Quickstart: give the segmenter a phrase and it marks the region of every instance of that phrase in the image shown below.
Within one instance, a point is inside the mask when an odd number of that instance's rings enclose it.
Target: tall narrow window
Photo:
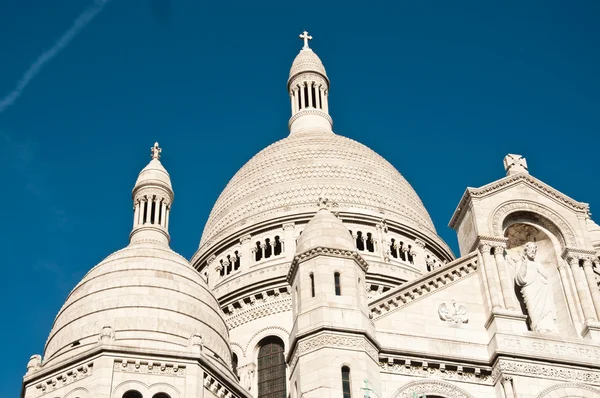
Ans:
[[[232,369],[235,376],[239,379],[238,372],[238,358],[236,354],[234,353],[233,352],[232,359]]]
[[[350,368],[346,366],[345,366],[341,368],[342,372],[342,382],[343,394],[343,398],[351,398],[350,376]]]
[[[261,341],[257,360],[258,364],[258,398],[286,398],[286,366],[284,356],[284,349],[283,342],[278,337],[269,337]]]
[[[156,224],[157,219],[156,218],[156,201],[152,199],[151,210],[151,214],[150,223],[152,224]]]
[[[310,273],[310,277],[311,289],[311,296],[314,297],[315,297],[315,287],[314,274],[312,273]]]
[[[304,98],[305,100],[303,106],[305,108],[310,106],[309,99],[309,94],[308,87],[306,84],[303,86],[304,94]]]
[[[316,108],[316,93],[314,84],[311,83],[311,93],[312,107]]]
[[[340,274],[341,273],[335,272],[337,273],[334,273],[335,292],[336,295],[339,296],[341,295],[340,275]]]

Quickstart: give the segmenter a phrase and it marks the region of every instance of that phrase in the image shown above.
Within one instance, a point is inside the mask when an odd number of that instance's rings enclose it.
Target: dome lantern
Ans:
[[[147,241],[153,241],[168,246],[170,239],[168,231],[170,210],[174,195],[169,174],[163,166],[160,160],[161,149],[157,141],[151,149],[151,160],[147,166],[140,172],[132,193],[132,197],[134,202],[134,215],[133,228],[129,238],[131,244]]]
[[[290,96],[292,116],[289,121],[290,135],[303,132],[332,132],[333,121],[329,115],[328,98],[330,84],[324,66],[320,59],[309,46],[308,42],[313,39],[305,30],[299,37],[304,40],[304,45],[292,64],[288,81],[288,91]]]

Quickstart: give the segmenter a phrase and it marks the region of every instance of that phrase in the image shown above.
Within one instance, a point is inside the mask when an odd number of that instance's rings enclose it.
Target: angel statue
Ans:
[[[548,276],[542,264],[534,260],[537,253],[537,246],[534,242],[529,242],[525,245],[520,266],[517,267],[515,279],[517,285],[521,288],[521,292],[527,309],[533,331],[545,333],[556,333],[558,330],[552,287],[549,285]]]
[[[468,319],[467,310],[466,306],[462,305],[457,305],[455,300],[451,300],[452,307],[448,306],[447,303],[443,303],[439,306],[438,311],[440,318],[444,321],[458,323],[468,323]]]

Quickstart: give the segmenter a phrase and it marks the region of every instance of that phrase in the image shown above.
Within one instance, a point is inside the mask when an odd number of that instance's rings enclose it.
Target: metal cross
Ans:
[[[162,149],[157,145],[159,145],[157,141],[151,149],[151,157],[154,159],[160,159],[160,154],[162,151]]]
[[[299,37],[304,40],[304,44],[303,49],[307,49],[309,48],[308,41],[311,40],[312,40],[312,36],[309,36],[307,31],[304,31]]]

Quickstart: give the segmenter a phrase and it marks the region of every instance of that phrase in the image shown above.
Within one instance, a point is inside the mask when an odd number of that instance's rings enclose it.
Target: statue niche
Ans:
[[[506,257],[508,265],[508,272],[514,282],[515,295],[519,302],[523,313],[528,316],[528,325],[531,331],[543,333],[557,333],[568,329],[571,321],[563,315],[557,318],[557,314],[567,314],[565,298],[557,269],[558,261],[563,261],[558,255],[561,249],[560,236],[555,236],[558,231],[553,228],[546,229],[548,222],[538,223],[539,219],[527,214],[520,213],[508,218],[505,222],[505,235],[508,239]]]

